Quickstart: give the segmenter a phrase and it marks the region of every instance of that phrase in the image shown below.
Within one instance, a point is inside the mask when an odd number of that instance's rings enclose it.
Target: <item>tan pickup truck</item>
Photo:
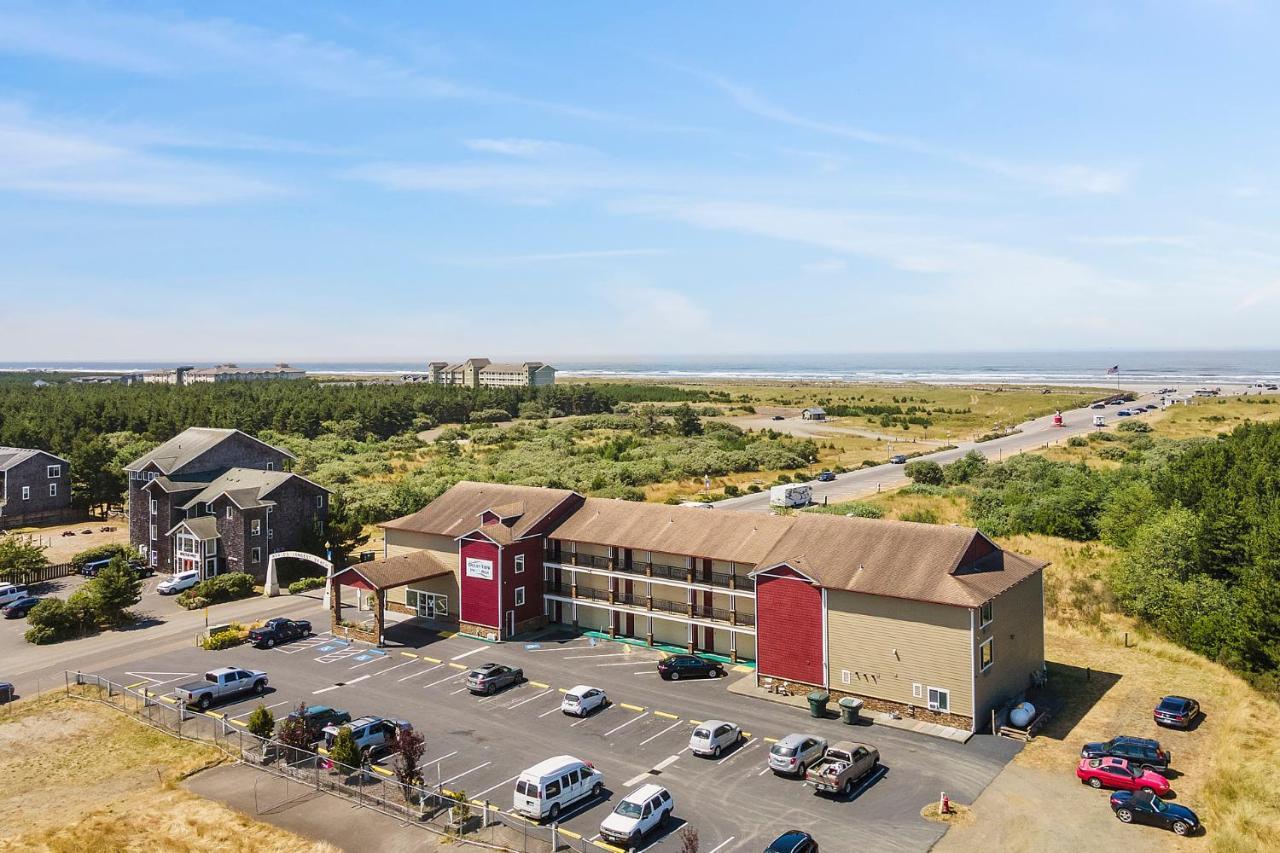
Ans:
[[[874,771],[879,761],[878,749],[866,744],[848,741],[841,741],[833,744],[827,749],[822,759],[809,768],[805,775],[805,781],[814,786],[816,791],[833,794],[843,793],[850,794],[858,783]]]

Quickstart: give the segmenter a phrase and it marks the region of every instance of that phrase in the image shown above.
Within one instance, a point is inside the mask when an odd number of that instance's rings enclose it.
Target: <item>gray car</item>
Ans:
[[[821,759],[827,748],[827,741],[823,738],[810,734],[792,733],[781,739],[771,747],[768,757],[768,767],[777,774],[796,775],[803,777],[808,767]]]
[[[522,669],[492,663],[488,663],[471,671],[466,678],[466,686],[471,693],[489,695],[503,688],[522,682],[524,678]]]

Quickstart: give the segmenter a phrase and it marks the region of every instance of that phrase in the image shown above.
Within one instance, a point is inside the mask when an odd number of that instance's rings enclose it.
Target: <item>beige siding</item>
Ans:
[[[971,717],[973,706],[971,668],[970,617],[969,609],[833,590],[828,590],[828,614],[829,680],[830,688],[926,708],[928,686],[950,691],[950,713]],[[921,684],[922,696],[913,697],[913,684]]]
[[[655,643],[685,647],[688,641],[688,626],[684,624],[675,622],[668,619],[653,618],[653,625],[654,639]]]
[[[450,597],[450,606],[456,614],[458,581],[458,543],[451,537],[397,530],[385,529],[385,556],[390,557],[423,550],[429,551],[441,564],[454,569],[454,578],[441,580],[450,582],[454,591]],[[405,606],[407,599],[405,587],[399,587],[387,591],[387,600]],[[433,589],[430,591],[445,591]]]
[[[611,624],[610,615],[607,610],[578,603],[577,608],[579,627],[585,630],[595,630],[607,632]]]
[[[1043,591],[1043,572],[1025,580],[996,598],[992,605],[992,622],[984,628],[978,628],[974,646],[974,659],[978,712],[977,723],[981,730],[989,729],[991,712],[1008,700],[1016,697],[1030,686],[1032,674],[1041,670],[1044,664]],[[993,662],[986,672],[981,672],[980,644],[988,639],[993,640]]]
[[[755,660],[756,656],[755,643],[755,636],[738,633],[736,642],[737,644],[737,654],[740,659],[749,660]]]

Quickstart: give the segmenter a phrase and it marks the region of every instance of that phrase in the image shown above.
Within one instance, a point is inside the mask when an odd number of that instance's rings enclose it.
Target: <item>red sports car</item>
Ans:
[[[1124,759],[1110,757],[1081,759],[1075,773],[1081,780],[1096,789],[1107,788],[1134,791],[1144,791],[1162,796],[1168,793],[1170,789],[1169,781],[1163,776],[1150,770],[1143,770],[1133,766]]]

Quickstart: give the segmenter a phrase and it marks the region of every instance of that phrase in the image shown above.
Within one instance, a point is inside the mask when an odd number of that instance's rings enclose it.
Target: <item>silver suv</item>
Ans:
[[[771,747],[768,758],[768,766],[777,774],[795,775],[803,777],[808,767],[820,760],[826,751],[827,741],[823,738],[810,734],[792,733],[781,739]]]

